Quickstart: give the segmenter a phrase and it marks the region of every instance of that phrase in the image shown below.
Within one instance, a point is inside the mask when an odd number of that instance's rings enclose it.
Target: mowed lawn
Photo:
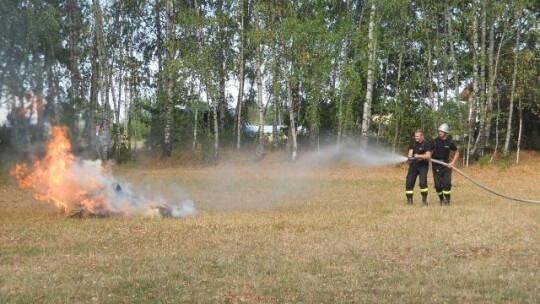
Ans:
[[[175,163],[147,162],[113,167],[114,176],[142,192],[163,195],[172,203],[188,198],[193,200],[198,211],[196,215],[184,218],[133,217],[129,218],[68,218],[46,203],[35,201],[31,192],[18,190],[5,171],[0,179],[0,303],[362,303],[540,303],[540,205],[511,201],[482,190],[458,174],[454,175],[452,204],[448,207],[438,206],[430,172],[430,205],[426,208],[420,207],[418,185],[415,190],[415,205],[405,205],[404,187],[405,165],[370,167],[341,163],[320,165],[314,160],[289,163],[270,157],[257,164],[246,161],[229,161],[213,167],[185,166]],[[516,197],[540,200],[540,154],[530,152],[523,155],[520,163],[503,170],[498,165],[459,167],[470,177],[493,189]]]

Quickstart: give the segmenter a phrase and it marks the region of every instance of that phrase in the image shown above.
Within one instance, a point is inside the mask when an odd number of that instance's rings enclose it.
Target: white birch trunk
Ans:
[[[518,49],[520,41],[520,32],[518,29],[516,37],[516,42],[514,58],[514,63],[512,79],[511,93],[510,97],[508,118],[506,130],[506,134],[504,146],[503,150],[506,155],[509,155],[509,151],[511,135],[512,131],[512,123],[513,113],[515,94],[515,90],[517,81],[518,63]]]
[[[465,160],[465,166],[469,166],[470,162],[470,158],[474,150],[472,146],[474,133],[474,127],[476,115],[475,114],[477,105],[478,81],[478,20],[475,12],[474,14],[473,21],[473,42],[472,40],[473,48],[472,52],[473,56],[473,81],[468,103],[469,103],[468,124],[467,144]],[[479,6],[479,1],[476,1],[475,4]]]
[[[257,92],[257,103],[259,119],[258,140],[256,152],[255,161],[259,161],[263,158],[264,154],[264,115],[265,109],[263,97],[263,91],[262,68],[262,46],[259,44],[257,47],[255,58],[256,78]]]
[[[240,49],[239,56],[239,85],[237,102],[236,113],[236,147],[239,151],[241,147],[242,127],[242,121],[243,99],[244,87],[245,75],[244,77],[245,67],[244,55],[245,33],[244,34],[245,27],[245,23],[244,8],[241,4],[241,9],[240,34],[240,41],[239,45]],[[242,0],[242,4],[245,2]]]
[[[367,147],[371,117],[372,99],[373,91],[374,69],[376,57],[376,41],[374,35],[376,5],[372,2],[371,9],[369,26],[368,41],[368,50],[369,56],[368,60],[367,83],[366,95],[366,99],[364,103],[363,112],[361,132],[361,147],[364,151]]]
[[[520,148],[522,136],[523,126],[523,115],[522,103],[521,99],[519,99],[518,104],[519,125],[518,132],[518,137],[516,147],[517,147],[516,156],[516,162],[518,165],[520,158]]]
[[[286,45],[282,45],[281,61],[283,69],[283,75],[287,92],[287,106],[289,114],[289,119],[290,123],[289,128],[289,134],[288,145],[290,145],[291,160],[296,162],[297,156],[297,136],[296,123],[295,106],[293,98],[290,77],[290,67],[285,58],[286,57],[285,46]]]
[[[479,49],[480,53],[480,71],[479,75],[480,83],[480,87],[479,94],[480,92],[479,113],[479,129],[472,153],[479,156],[483,156],[486,145],[486,130],[489,131],[487,127],[487,122],[490,118],[488,113],[489,107],[488,101],[486,99],[486,46],[486,21],[485,0],[480,0],[477,6],[481,13],[481,24],[480,28],[481,32]]]

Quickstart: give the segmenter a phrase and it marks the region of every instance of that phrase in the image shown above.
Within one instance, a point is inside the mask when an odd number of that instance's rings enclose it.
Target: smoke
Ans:
[[[52,203],[65,212],[69,216],[78,217],[93,216],[102,217],[140,215],[160,215],[164,217],[180,217],[195,214],[196,210],[193,201],[186,195],[176,195],[174,201],[168,201],[160,196],[152,195],[142,195],[140,191],[136,192],[131,187],[129,183],[119,181],[112,175],[110,167],[103,166],[100,160],[92,161],[74,157],[71,151],[71,146],[67,136],[67,127],[52,127],[51,133],[52,137],[47,144],[46,155],[41,159],[35,160],[31,169],[25,164],[16,165],[9,174],[17,178],[20,188],[30,188],[34,190],[34,197],[39,200]]]
[[[132,173],[141,178],[134,179],[136,186],[114,177],[110,166],[104,166],[99,160],[93,161],[74,157],[70,151],[71,147],[67,138],[67,128],[59,128],[55,127],[44,158],[34,164],[32,172],[23,166],[13,169],[11,174],[18,178],[21,188],[33,188],[36,199],[53,203],[67,214],[76,217],[93,216],[102,217],[140,215],[171,217],[183,217],[196,214],[198,208],[208,211],[273,210],[293,207],[290,202],[304,202],[324,198],[324,180],[317,176],[317,170],[336,165],[346,165],[362,167],[384,166],[404,162],[407,157],[392,152],[388,147],[372,145],[365,149],[354,143],[323,147],[314,151],[301,150],[297,161],[293,163],[277,160],[267,160],[249,165],[244,162],[228,163],[224,161],[209,170],[193,171],[188,175],[189,181],[184,184],[185,189],[189,190],[190,196],[178,186],[184,176],[178,176],[179,170],[159,170],[153,178],[146,170]],[[197,209],[193,200],[197,201]]]
[[[92,160],[75,159],[71,166],[65,174],[59,190],[49,186],[49,191],[57,195],[52,200],[59,199],[66,203],[66,213],[75,216],[83,216],[87,213],[96,216],[103,216],[160,215],[166,217],[183,217],[196,214],[197,211],[192,200],[186,197],[182,197],[177,201],[167,201],[162,195],[152,194],[144,194],[140,191],[133,190],[131,184],[126,181],[119,181],[113,176],[111,171],[103,166],[100,160],[90,161]],[[80,193],[73,196],[73,191]]]

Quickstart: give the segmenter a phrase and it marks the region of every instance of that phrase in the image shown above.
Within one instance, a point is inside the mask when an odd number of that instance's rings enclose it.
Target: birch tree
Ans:
[[[172,150],[173,106],[174,105],[173,98],[173,85],[174,77],[173,73],[174,43],[173,45],[174,37],[174,9],[173,0],[166,0],[166,10],[167,14],[166,31],[166,67],[165,71],[166,87],[166,99],[164,109],[164,123],[163,142],[162,157],[167,158],[172,156]]]
[[[94,18],[94,50],[92,60],[92,70],[91,93],[86,112],[86,132],[88,143],[94,154],[99,150],[99,145],[97,145],[96,134],[96,119],[95,114],[100,104],[104,103],[106,91],[104,91],[107,78],[106,67],[107,61],[104,37],[103,14],[101,5],[99,0],[92,0],[92,10]]]
[[[375,1],[371,5],[370,19],[369,21],[368,44],[368,63],[367,74],[366,83],[367,81],[366,90],[366,96],[363,108],[362,124],[361,131],[361,146],[364,150],[367,148],[368,142],[369,131],[371,119],[371,114],[373,91],[374,71],[376,60],[376,47],[377,43],[375,35],[375,28],[376,8]]]
[[[239,17],[240,21],[239,36],[240,42],[239,40],[238,74],[238,81],[239,85],[238,90],[238,94],[235,114],[235,126],[233,134],[236,135],[236,149],[240,151],[241,145],[242,131],[243,127],[242,122],[244,92],[245,74],[245,68],[246,58],[245,54],[246,44],[246,33],[248,26],[248,20],[249,16],[247,16],[249,11],[249,0],[239,0],[240,4],[239,8],[240,12]]]
[[[69,42],[69,60],[70,82],[69,98],[74,112],[77,107],[84,99],[81,86],[82,78],[79,67],[80,63],[80,51],[79,47],[82,31],[82,12],[77,0],[69,0],[67,4],[68,34],[67,38]],[[71,123],[69,126],[70,138],[72,145],[75,149],[79,149],[78,132],[79,116],[73,113]]]

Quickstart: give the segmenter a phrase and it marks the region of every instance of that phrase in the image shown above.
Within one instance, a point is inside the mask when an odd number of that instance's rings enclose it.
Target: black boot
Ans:
[[[443,194],[438,194],[440,202],[441,207],[444,203],[444,198]]]
[[[450,194],[445,194],[444,197],[444,201],[445,205],[450,205]]]
[[[407,195],[407,204],[412,205],[413,203],[413,196],[411,195]]]
[[[427,199],[427,194],[422,194],[422,207],[424,207],[428,206]]]

